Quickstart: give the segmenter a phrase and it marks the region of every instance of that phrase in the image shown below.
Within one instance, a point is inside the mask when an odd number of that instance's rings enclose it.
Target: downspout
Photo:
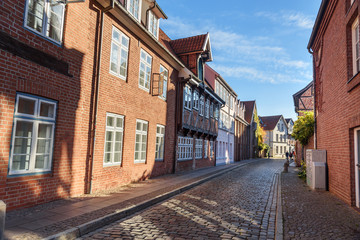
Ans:
[[[110,6],[104,9],[100,9],[101,14],[100,17],[101,18],[100,23],[100,28],[99,47],[99,51],[96,70],[97,70],[96,77],[96,84],[94,104],[94,113],[93,128],[92,130],[93,134],[91,155],[90,170],[90,174],[89,178],[90,178],[89,184],[86,190],[87,195],[92,193],[93,168],[94,162],[95,147],[96,137],[96,130],[97,118],[98,108],[99,88],[101,77],[100,79],[101,66],[102,44],[103,36],[104,14],[105,13],[114,8],[114,0],[110,0]]]
[[[178,126],[178,116],[179,112],[178,108],[179,94],[178,94],[180,86],[180,81],[178,77],[176,84],[175,95],[175,124],[174,131],[175,141],[173,158],[173,164],[172,173],[175,174],[176,172],[177,158],[176,153],[177,153],[178,135],[178,130],[177,132]]]
[[[317,114],[316,107],[316,88],[315,90],[316,83],[315,85],[316,79],[316,69],[314,56],[314,52],[309,48],[308,47],[308,52],[312,55],[313,61],[313,82],[314,100],[313,106],[314,116],[314,149],[317,149],[317,117],[316,112]]]
[[[155,8],[156,6],[156,0],[154,0],[153,5],[154,3],[154,5],[146,10],[146,21],[148,21],[148,16],[149,11]],[[149,24],[148,22],[146,23]]]

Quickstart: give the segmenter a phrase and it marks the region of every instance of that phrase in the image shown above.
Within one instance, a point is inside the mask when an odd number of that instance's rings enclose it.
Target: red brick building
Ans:
[[[201,159],[196,160],[195,167],[213,165],[214,160],[210,152],[210,141],[216,138],[217,120],[214,114],[210,118],[211,108],[215,112],[221,101],[206,84],[201,77],[204,62],[211,60],[210,42],[208,33],[201,38],[203,45],[194,52],[177,53],[175,44],[183,41],[171,41],[159,27],[159,20],[167,17],[155,1],[120,0],[116,1],[104,0],[75,3],[65,5],[61,3],[53,5],[46,1],[15,1],[5,0],[0,2],[0,139],[3,143],[0,147],[0,195],[10,209],[34,205],[61,198],[97,191],[175,171],[187,169],[186,164],[178,161],[178,136],[194,136],[202,142]],[[197,122],[185,125],[185,107],[186,100],[182,92],[189,87],[199,91],[204,116],[197,117]],[[191,109],[193,117],[196,111]]]
[[[359,0],[346,0],[342,1],[332,0],[323,0],[307,47],[313,56],[315,84],[315,107],[316,129],[315,133],[316,141],[315,148],[326,150],[327,155],[329,190],[350,205],[360,207],[359,191],[360,187],[359,178],[360,107],[359,40]]]

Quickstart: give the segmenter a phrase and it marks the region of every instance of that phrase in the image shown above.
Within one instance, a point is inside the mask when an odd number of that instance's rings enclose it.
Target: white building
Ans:
[[[219,121],[219,126],[217,140],[217,150],[216,165],[220,165],[232,163],[234,162],[234,139],[235,117],[235,102],[237,98],[237,94],[235,92],[226,82],[220,75],[217,75],[215,82],[215,92],[219,97],[225,101],[225,105],[221,108],[220,112]]]
[[[288,143],[288,125],[286,121],[282,115],[277,115],[275,116],[270,116],[260,117],[262,126],[266,133],[266,135],[264,139],[264,143],[268,144],[270,147],[270,156],[277,158],[284,158],[286,152],[292,150]]]
[[[288,126],[288,145],[291,152],[294,150],[295,150],[295,146],[296,140],[290,135],[293,133],[294,121],[290,118],[286,118],[288,119],[285,119]]]

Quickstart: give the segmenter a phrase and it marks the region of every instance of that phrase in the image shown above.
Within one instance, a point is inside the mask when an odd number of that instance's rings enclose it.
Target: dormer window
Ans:
[[[198,78],[201,80],[203,80],[203,61],[201,57],[200,56],[198,63]]]
[[[133,16],[139,21],[140,21],[140,12],[141,4],[140,0],[128,0],[127,3],[127,9],[129,13]]]
[[[148,18],[148,28],[149,32],[153,34],[156,39],[158,39],[159,20],[152,11],[149,11]]]

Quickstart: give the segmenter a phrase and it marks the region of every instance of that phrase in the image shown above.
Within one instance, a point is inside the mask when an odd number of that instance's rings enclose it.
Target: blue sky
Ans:
[[[256,100],[259,115],[265,116],[282,114],[286,118],[290,117],[296,120],[292,95],[307,85],[312,79],[312,59],[307,50],[307,46],[320,4],[322,0],[278,0],[274,1],[264,0],[229,0],[225,1],[211,0],[156,0],[169,18],[160,22],[160,26],[171,39],[176,39],[205,33],[209,31],[214,61],[208,64],[221,74],[238,95],[240,100]]]

